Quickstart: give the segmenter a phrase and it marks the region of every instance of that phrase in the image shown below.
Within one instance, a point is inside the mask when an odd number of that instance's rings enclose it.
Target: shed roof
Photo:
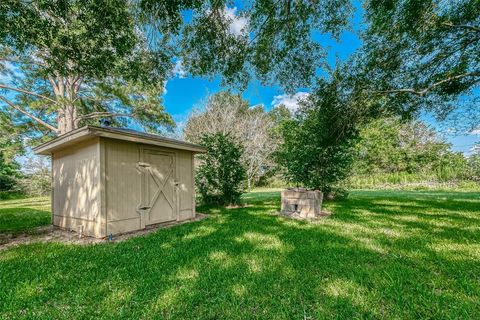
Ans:
[[[178,149],[190,151],[199,153],[206,152],[205,148],[196,144],[190,143],[183,141],[137,131],[129,129],[114,128],[110,127],[86,126],[81,128],[74,130],[33,148],[33,150],[36,154],[47,155],[51,154],[52,152],[75,144],[81,141],[94,137],[100,137],[146,144]]]

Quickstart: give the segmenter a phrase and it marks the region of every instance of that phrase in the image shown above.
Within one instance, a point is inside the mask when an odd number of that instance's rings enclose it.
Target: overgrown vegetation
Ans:
[[[425,186],[439,184],[444,186],[469,183],[473,185],[478,182],[478,154],[472,154],[466,158],[462,153],[451,151],[451,145],[445,142],[436,131],[429,127],[423,122],[418,120],[404,121],[397,118],[380,118],[363,127],[360,133],[360,139],[356,145],[355,159],[353,173],[349,180],[354,188],[373,188],[388,185],[412,185]]]
[[[241,145],[237,144],[233,137],[227,134],[217,133],[203,135],[200,141],[202,146],[206,148],[207,152],[198,156],[200,162],[195,179],[196,183],[202,202],[208,204],[218,204],[222,205],[231,204],[238,204],[241,196],[244,191],[245,170],[241,161],[242,154],[243,150]]]
[[[208,220],[185,224],[121,242],[82,246],[56,243],[32,243],[0,251],[0,318],[66,318],[73,319],[152,318],[179,319],[183,318],[274,319],[386,318],[419,319],[474,319],[480,312],[480,249],[480,201],[477,193],[459,192],[353,191],[348,200],[326,204],[326,209],[335,213],[317,224],[286,219],[272,214],[279,210],[280,196],[278,191],[266,190],[246,194],[243,199],[249,206],[230,209],[215,206],[199,207],[197,211],[212,214]],[[17,206],[28,208],[31,204],[25,202]]]

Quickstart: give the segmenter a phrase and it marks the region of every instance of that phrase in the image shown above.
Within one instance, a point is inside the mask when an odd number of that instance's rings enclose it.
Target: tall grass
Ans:
[[[435,172],[427,174],[401,172],[389,173],[383,173],[367,175],[354,175],[349,178],[348,183],[351,188],[360,189],[369,189],[390,187],[412,189],[434,188],[449,189],[472,189],[476,190],[480,189],[480,185],[477,183],[464,177],[460,176],[452,170],[439,170]]]

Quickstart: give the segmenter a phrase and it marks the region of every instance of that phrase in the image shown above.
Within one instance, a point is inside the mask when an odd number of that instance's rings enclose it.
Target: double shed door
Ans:
[[[176,220],[178,216],[178,194],[177,189],[178,183],[176,179],[176,153],[155,149],[140,147],[140,164],[143,168],[142,187],[142,203],[140,208],[142,212],[142,219],[145,225],[149,225]]]

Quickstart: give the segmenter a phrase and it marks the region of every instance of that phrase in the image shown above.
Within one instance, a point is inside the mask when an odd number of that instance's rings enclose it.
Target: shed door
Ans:
[[[176,169],[175,153],[164,152],[155,150],[143,149],[142,155],[143,161],[146,165],[146,170],[144,170],[144,175],[142,193],[143,203],[147,205],[144,213],[145,225],[153,224],[175,220],[177,217],[177,200],[175,175]]]

